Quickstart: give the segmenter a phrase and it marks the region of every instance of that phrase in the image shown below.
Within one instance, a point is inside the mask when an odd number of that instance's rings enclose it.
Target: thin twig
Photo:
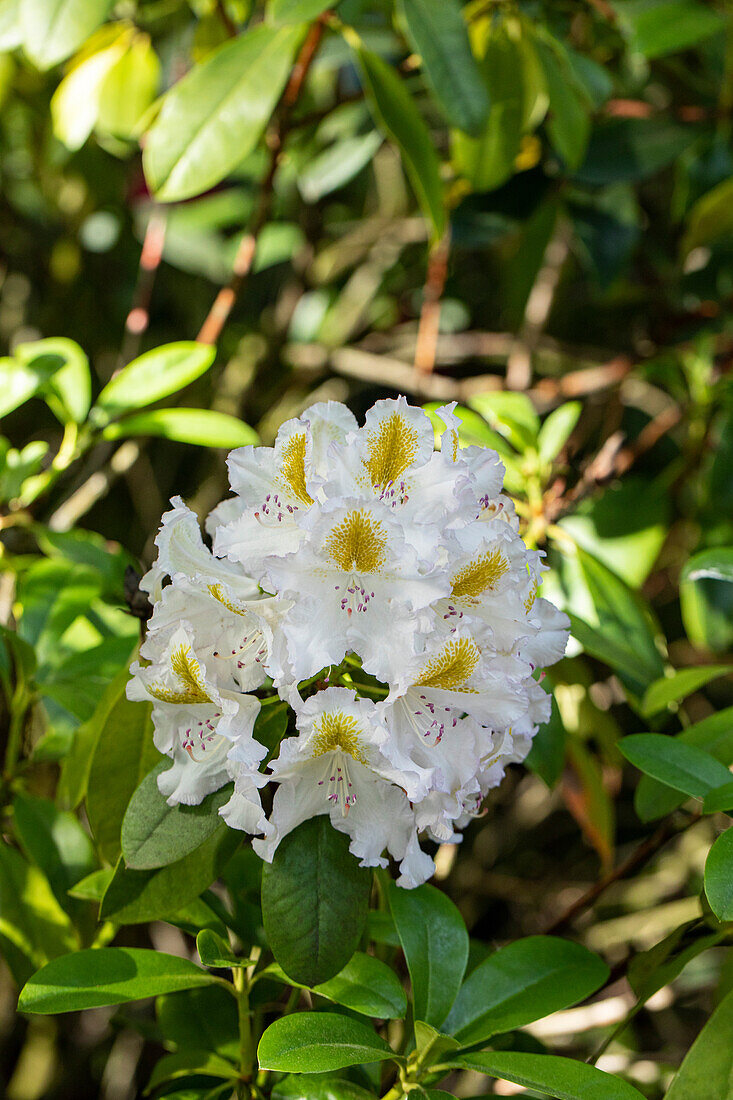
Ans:
[[[422,305],[416,342],[414,364],[416,370],[425,373],[432,373],[435,367],[442,297],[447,276],[450,247],[450,229],[429,253]]]
[[[275,114],[275,122],[266,137],[269,153],[268,168],[260,187],[259,198],[248,230],[240,243],[234,262],[232,277],[228,285],[220,290],[197,336],[197,341],[206,344],[216,344],[238,296],[251,271],[259,235],[270,215],[274,193],[274,182],[285,139],[290,127],[290,113],[299,96],[311,64],[322,38],[328,13],[324,13],[310,28],[292,69],[289,80]]]
[[[556,934],[573,921],[578,915],[594,905],[606,890],[616,882],[626,877],[647,863],[668,841],[687,829],[699,819],[699,813],[691,816],[681,828],[671,821],[665,822],[649,837],[644,841],[618,866],[600,879],[582,895],[558,918],[543,930],[543,934]]]
[[[131,309],[127,315],[120,357],[120,366],[124,365],[137,356],[143,333],[148,329],[150,315],[150,305],[156,274],[162,259],[167,221],[165,212],[158,207],[153,207],[146,228],[140,257],[138,273]]]

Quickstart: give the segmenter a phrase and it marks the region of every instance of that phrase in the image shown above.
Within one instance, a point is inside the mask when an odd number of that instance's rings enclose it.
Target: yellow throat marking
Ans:
[[[228,610],[233,613],[238,615],[245,616],[249,614],[248,609],[240,607],[228,598],[221,584],[212,584],[207,586],[209,593]]]
[[[164,702],[180,704],[190,704],[211,703],[212,701],[206,690],[205,684],[199,663],[188,645],[181,645],[172,651],[170,660],[172,670],[183,686],[182,690],[178,691],[170,689],[159,683],[150,685],[147,689],[151,695]]]
[[[307,491],[305,467],[306,449],[306,436],[304,431],[291,435],[282,448],[281,458],[282,464],[280,474],[280,478],[290,491],[302,504],[309,506],[313,503],[313,499]]]
[[[410,426],[404,415],[394,412],[381,420],[377,428],[369,432],[367,436],[368,457],[364,463],[373,487],[382,487],[398,479],[412,463],[418,451],[418,431]]]
[[[313,754],[314,758],[333,751],[340,751],[346,754],[359,763],[367,765],[367,760],[360,747],[359,740],[359,725],[356,719],[339,711],[325,713],[314,727],[313,746]]]
[[[383,524],[374,518],[368,510],[354,510],[347,513],[345,517],[331,529],[324,543],[324,548],[326,555],[346,573],[375,573],[380,570],[386,559],[387,536]]]
[[[532,588],[524,603],[524,607],[527,614],[531,611],[537,597],[539,585],[537,581],[534,581]]]
[[[475,693],[475,689],[465,686],[467,681],[475,670],[480,660],[480,650],[472,639],[461,638],[447,643],[441,652],[432,657],[424,667],[414,686]]]
[[[485,592],[494,588],[499,580],[509,569],[509,564],[507,559],[498,548],[478,556],[460,569],[452,578],[452,596],[458,599],[463,598],[475,601]]]

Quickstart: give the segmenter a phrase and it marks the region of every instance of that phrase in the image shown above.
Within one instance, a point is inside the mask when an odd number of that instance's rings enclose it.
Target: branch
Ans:
[[[121,367],[137,356],[142,336],[149,324],[150,314],[149,310],[155,278],[162,259],[166,228],[166,214],[159,207],[153,207],[146,228],[140,257],[138,273],[131,309],[127,315],[120,357]]]
[[[441,301],[447,276],[450,247],[450,233],[449,229],[429,254],[425,286],[416,342],[414,364],[416,370],[425,373],[432,373],[435,367],[441,306]]]
[[[284,142],[291,125],[290,114],[298,99],[310,67],[323,35],[328,14],[326,11],[310,28],[293,67],[289,80],[275,114],[275,123],[265,138],[270,152],[268,168],[260,187],[259,199],[247,232],[240,243],[234,262],[232,279],[228,285],[220,290],[197,336],[197,341],[206,344],[216,344],[237,298],[251,271],[259,235],[270,215],[274,194],[274,182]]]
[[[556,934],[563,929],[582,912],[593,906],[605,891],[616,882],[627,877],[645,864],[670,840],[697,822],[701,816],[699,812],[690,817],[681,827],[670,821],[665,822],[649,837],[645,840],[621,863],[613,870],[604,876],[580,897],[558,918],[542,931],[544,935]]]

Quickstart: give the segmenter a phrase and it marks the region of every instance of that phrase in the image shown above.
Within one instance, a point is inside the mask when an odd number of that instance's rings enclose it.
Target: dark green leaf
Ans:
[[[608,969],[601,959],[580,945],[554,937],[534,936],[519,940],[497,951],[477,967],[464,983],[443,1028],[465,1045],[481,1042],[498,1033],[518,1028],[586,998],[602,985],[608,975]]]
[[[320,815],[304,822],[282,840],[276,851],[272,864],[264,863],[262,875],[262,909],[265,930],[270,948],[286,974],[295,981],[310,986],[321,984],[338,974],[353,955],[361,937],[366,918],[372,879],[370,871],[360,867],[348,850],[349,838],[334,828],[328,815]]]
[[[218,814],[219,808],[231,797],[232,787],[228,785],[206,797],[199,805],[169,805],[158,789],[158,776],[170,765],[166,759],[160,762],[143,780],[133,794],[124,816],[121,831],[121,846],[126,866],[134,870],[147,870],[165,866],[183,858],[214,834],[223,835],[228,826]]]
[[[410,973],[415,1018],[439,1027],[448,1014],[460,987],[468,958],[469,938],[464,922],[457,908],[446,895],[433,886],[425,885],[408,891],[391,884],[389,892],[390,905]]]
[[[469,1069],[499,1079],[510,1081],[561,1100],[643,1100],[641,1093],[617,1076],[609,1074],[583,1062],[568,1058],[511,1051],[504,1051],[465,1055],[451,1063],[457,1068]]]
[[[164,1039],[179,1049],[212,1051],[229,1056],[238,1054],[238,1016],[236,999],[225,989],[214,984],[179,992],[175,992],[158,997],[155,1006],[157,1022]]]
[[[356,176],[372,159],[383,140],[379,132],[373,131],[366,134],[346,137],[330,146],[310,160],[299,173],[298,185],[305,202],[313,203],[343,186]]]
[[[708,854],[705,866],[705,892],[711,907],[717,918],[722,921],[733,921],[733,829],[729,829],[718,837]]]
[[[168,917],[196,898],[216,880],[242,839],[237,830],[227,829],[223,834],[215,833],[183,859],[156,870],[138,871],[126,869],[121,858],[102,901],[100,912],[100,919],[108,919],[121,924],[135,924]]]
[[[531,751],[525,761],[526,766],[536,774],[552,789],[560,779],[565,763],[567,734],[555,699],[552,695],[552,709],[549,721],[541,726],[533,739]]]
[[[278,1019],[266,1029],[259,1043],[258,1056],[260,1068],[280,1072],[321,1073],[353,1065],[366,1064],[394,1057],[392,1050],[373,1030],[362,1023],[344,1016],[326,1013],[299,1013]]]
[[[145,353],[120,370],[104,388],[100,394],[94,411],[103,419],[151,404],[183,388],[207,371],[213,362],[216,353],[214,348],[199,343],[183,341],[165,345]]]
[[[733,763],[733,706],[713,715],[691,726],[676,736],[674,740],[702,749],[727,766]],[[664,785],[648,776],[642,776],[637,788],[635,799],[636,810],[642,820],[647,821],[662,817],[683,803],[684,799],[674,788]]]
[[[275,1085],[271,1094],[272,1100],[376,1100],[376,1095],[347,1080],[336,1078],[325,1078],[319,1075],[312,1078],[297,1076],[286,1076]]]
[[[415,52],[421,56],[426,79],[450,124],[468,133],[477,134],[485,123],[489,109],[489,99],[478,67],[471,51],[467,30],[458,0],[399,0],[398,7],[406,27],[408,40]]]
[[[407,1001],[403,988],[393,971],[384,963],[372,956],[357,951],[345,966],[335,977],[324,983],[310,987],[315,993],[363,1015],[379,1019],[402,1019],[406,1013]],[[282,969],[275,964],[267,970],[287,982],[291,981]]]
[[[647,733],[628,736],[618,741],[618,747],[623,754],[635,767],[656,779],[692,797],[702,798],[712,790],[730,781],[731,774],[728,769],[707,752],[665,735]]]
[[[687,227],[681,245],[681,254],[686,257],[694,248],[709,245],[733,234],[733,179],[726,179],[703,195],[694,203],[687,217]]]
[[[360,44],[357,53],[364,78],[367,100],[376,122],[380,129],[395,142],[400,150],[409,179],[426,216],[431,221],[435,238],[441,238],[446,227],[447,217],[437,155],[429,133],[410,95],[391,66]]]
[[[255,148],[276,105],[287,80],[303,31],[300,25],[277,28],[259,25],[216,48],[173,87],[164,97],[161,110],[148,134],[144,148],[143,163],[148,184],[159,200],[169,202],[203,193],[220,181]]]
[[[208,984],[213,980],[210,975],[188,960],[153,950],[121,947],[84,950],[53,960],[28,981],[20,994],[19,1009],[25,1012],[49,1014],[117,1004]]]
[[[729,810],[733,809],[733,780],[713,790],[706,795],[703,802],[703,812],[706,814]]]
[[[217,447],[229,449],[258,443],[257,433],[248,425],[234,416],[213,410],[185,408],[169,408],[155,410],[124,418],[109,425],[103,430],[103,438],[111,440],[140,435],[149,435],[205,447]]]
[[[90,825],[100,851],[105,859],[114,862],[121,851],[120,836],[123,819],[130,799],[143,778],[162,759],[153,743],[153,732],[150,704],[128,700],[124,694],[120,694],[109,711],[96,741],[90,767],[87,786],[86,805]]]
[[[550,103],[549,115],[547,121],[547,131],[554,148],[570,171],[577,169],[583,160],[590,135],[591,121],[587,102],[577,84],[572,69],[560,43],[548,37],[547,41],[538,39],[536,45],[546,80]]]
[[[733,1074],[733,993],[729,993],[718,1006],[705,1025],[685,1057],[683,1062],[666,1095],[665,1100],[730,1100]]]
[[[695,128],[656,118],[641,118],[615,119],[598,124],[592,132],[585,159],[575,176],[577,182],[594,186],[627,181],[634,182],[647,178],[676,161],[695,139]]]
[[[613,5],[623,25],[630,33],[632,47],[638,52],[651,59],[688,49],[716,34],[724,34],[725,25],[724,16],[706,5],[692,0],[617,0]]]
[[[222,968],[243,967],[249,964],[248,959],[235,956],[228,942],[220,935],[209,929],[204,929],[197,935],[196,942],[197,950],[202,964],[208,967],[216,969]]]

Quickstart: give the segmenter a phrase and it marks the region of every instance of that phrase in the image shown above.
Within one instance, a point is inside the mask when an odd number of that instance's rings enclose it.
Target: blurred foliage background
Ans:
[[[726,818],[704,814],[650,765],[642,781],[618,748],[620,738],[641,732],[664,733],[732,764],[733,352],[733,12],[725,0],[474,0],[466,5],[411,0],[344,0],[329,11],[313,0],[117,0],[0,0],[0,492],[0,589],[4,842],[0,854],[0,1070],[9,1100],[140,1096],[162,1045],[157,1023],[147,1007],[29,1020],[15,1015],[17,986],[48,957],[94,935],[94,893],[70,899],[68,888],[116,859],[120,837],[100,837],[98,804],[111,793],[95,784],[88,732],[140,634],[133,571],[148,566],[159,518],[172,494],[181,494],[202,516],[225,494],[225,449],[256,438],[270,444],[280,423],[316,400],[345,400],[358,416],[378,398],[402,393],[428,408],[453,399],[464,409],[463,440],[499,449],[527,540],[549,554],[545,593],[574,616],[569,655],[550,672],[556,705],[525,769],[515,768],[460,846],[439,851],[440,883],[460,906],[478,947],[553,928],[578,938],[610,961],[615,981],[592,1002],[534,1025],[534,1039],[628,1077],[649,1100],[657,1100],[733,974],[724,946],[733,909],[700,899],[706,855]],[[118,942],[191,952],[186,921],[123,925]],[[149,350],[183,341],[139,365],[123,395],[108,386],[120,368]],[[142,773],[130,745],[114,764],[128,799]],[[70,813],[85,797],[91,836]],[[486,1086],[466,1077],[455,1090],[469,1096]],[[33,839],[54,836],[53,856]],[[647,972],[662,974],[640,995]]]

